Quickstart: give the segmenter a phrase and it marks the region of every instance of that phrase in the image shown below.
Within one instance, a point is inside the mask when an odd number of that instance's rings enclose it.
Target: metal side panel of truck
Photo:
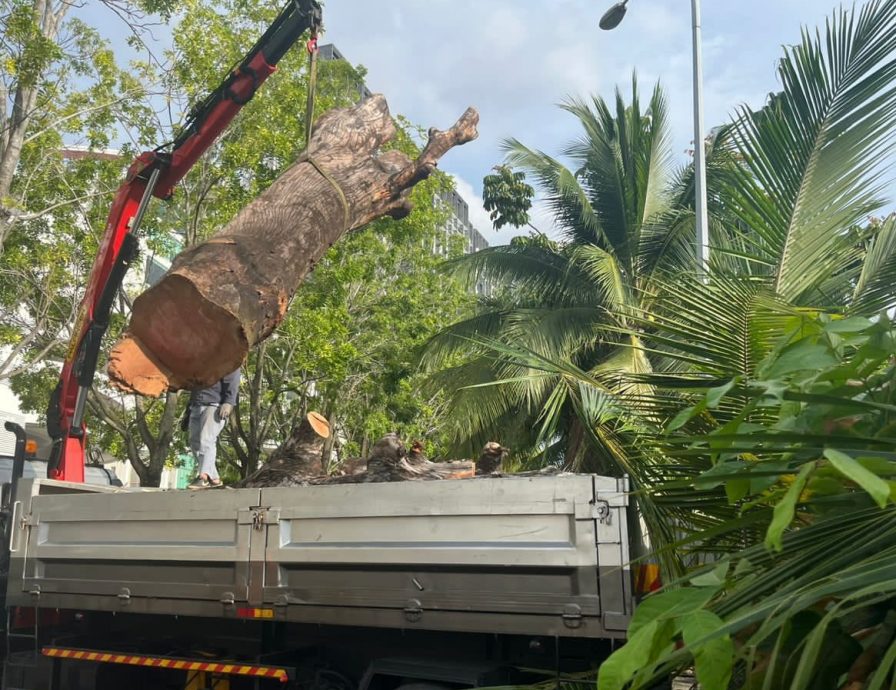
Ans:
[[[625,481],[589,475],[543,475],[469,480],[198,491],[143,491],[90,487],[46,480],[22,480],[15,498],[7,604],[15,606],[235,619],[249,608],[270,619],[298,623],[595,638],[623,638],[632,609]]]

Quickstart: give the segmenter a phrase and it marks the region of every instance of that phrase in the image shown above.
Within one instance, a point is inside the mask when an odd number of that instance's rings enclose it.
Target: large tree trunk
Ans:
[[[330,246],[345,233],[384,215],[402,217],[410,211],[409,189],[432,173],[438,161],[450,148],[476,138],[477,113],[470,108],[449,131],[430,130],[428,143],[415,162],[395,150],[379,152],[396,134],[384,97],[376,95],[354,108],[331,111],[319,119],[306,154],[212,239],[181,253],[163,280],[135,300],[128,334],[114,346],[108,371],[114,383],[124,390],[155,397],[170,389],[206,387],[240,366],[249,349],[268,336],[279,323],[295,290]]]

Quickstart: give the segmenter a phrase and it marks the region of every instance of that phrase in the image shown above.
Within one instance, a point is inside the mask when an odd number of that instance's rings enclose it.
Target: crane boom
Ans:
[[[290,0],[266,32],[220,85],[191,110],[180,133],[169,145],[140,154],[130,166],[114,198],[106,224],[104,236],[90,274],[85,295],[81,303],[59,380],[47,409],[47,429],[53,443],[48,469],[49,478],[77,482],[84,482],[84,457],[87,433],[84,418],[87,396],[94,379],[102,338],[108,327],[111,308],[126,273],[137,254],[138,243],[136,232],[151,198],[169,199],[177,185],[229,124],[242,107],[251,100],[258,88],[276,69],[277,63],[307,29],[315,35],[321,24],[322,9],[317,0]]]

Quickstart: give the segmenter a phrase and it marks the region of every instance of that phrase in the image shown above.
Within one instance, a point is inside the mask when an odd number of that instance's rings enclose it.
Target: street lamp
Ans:
[[[701,31],[700,0],[691,0],[692,10],[693,77],[695,195],[698,273],[705,279],[708,273],[709,259],[709,240],[704,136]],[[601,29],[612,30],[620,24],[626,13],[628,0],[621,0],[605,12],[599,23]]]
[[[604,30],[611,30],[617,27],[625,16],[627,9],[626,7],[629,0],[623,0],[622,2],[618,2],[609,9],[602,17],[599,23],[600,28]]]

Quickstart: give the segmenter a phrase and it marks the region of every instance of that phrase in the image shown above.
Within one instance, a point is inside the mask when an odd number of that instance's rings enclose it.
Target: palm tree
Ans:
[[[562,238],[556,242],[538,234],[459,259],[454,268],[472,282],[490,285],[492,296],[481,301],[479,313],[445,330],[430,343],[423,361],[437,384],[452,392],[450,413],[456,443],[468,451],[497,435],[521,454],[528,449],[542,461],[561,461],[570,466],[612,472],[625,465],[624,446],[614,441],[619,426],[613,421],[597,430],[603,440],[596,464],[585,464],[585,430],[577,419],[560,378],[504,357],[496,357],[484,340],[524,347],[545,358],[567,361],[593,375],[611,395],[638,394],[639,385],[625,382],[620,373],[647,373],[651,368],[634,334],[622,337],[616,331],[626,326],[626,312],[638,309],[659,267],[682,261],[682,231],[669,232],[669,219],[675,228],[686,228],[687,209],[673,194],[666,99],[658,84],[646,107],[642,108],[636,78],[632,80],[629,104],[618,90],[613,105],[595,97],[590,103],[573,98],[561,107],[579,120],[584,134],[561,152],[573,164],[570,168],[542,151],[532,150],[513,138],[505,143],[508,163],[528,173],[537,182]]]
[[[741,666],[754,677],[737,681],[737,687],[836,688],[848,670],[859,687],[886,687],[896,672],[896,588],[891,574],[896,551],[892,494],[894,440],[893,327],[886,315],[896,304],[896,220],[869,220],[885,206],[884,192],[891,175],[896,126],[896,0],[872,0],[861,8],[837,11],[819,33],[804,31],[800,43],[786,50],[778,70],[783,88],[759,112],[743,108],[716,144],[729,153],[725,174],[714,181],[718,194],[713,235],[713,265],[707,283],[673,271],[653,275],[636,304],[628,304],[616,318],[620,330],[639,340],[653,370],[628,377],[642,392],[623,417],[637,420],[634,442],[648,469],[640,468],[641,486],[656,485],[642,501],[668,517],[685,536],[675,546],[711,550],[733,566],[707,575],[699,584],[720,583],[688,610],[675,592],[669,599],[672,613],[659,611],[660,602],[647,607],[653,628],[637,627],[658,637],[627,646],[609,668],[630,670],[614,676],[609,670],[599,688],[651,687],[652,672],[692,663],[717,659],[736,650],[726,636],[738,635]],[[601,397],[606,385],[594,368],[574,370],[568,359],[540,357],[532,349],[492,343],[500,358],[531,367],[540,376],[562,376],[580,424],[589,431],[606,406]],[[683,631],[687,649],[676,645],[688,617],[705,625],[696,634]],[[874,640],[860,646],[850,633],[871,626]],[[706,687],[726,687],[725,669],[715,668],[717,682]],[[599,448],[601,441],[589,432],[585,440]]]

